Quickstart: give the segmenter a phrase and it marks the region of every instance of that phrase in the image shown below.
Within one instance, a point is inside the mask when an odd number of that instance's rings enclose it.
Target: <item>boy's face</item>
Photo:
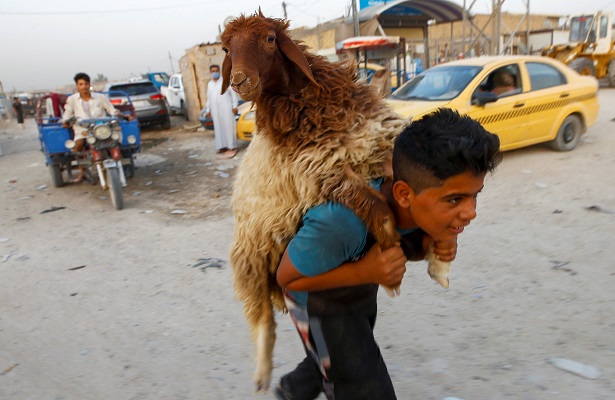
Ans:
[[[409,189],[407,197],[409,208],[409,217],[411,225],[417,226],[426,232],[435,240],[445,241],[455,239],[476,216],[476,207],[477,195],[482,189],[484,183],[485,173],[477,176],[470,172],[447,178],[442,186],[425,189],[418,194]]]

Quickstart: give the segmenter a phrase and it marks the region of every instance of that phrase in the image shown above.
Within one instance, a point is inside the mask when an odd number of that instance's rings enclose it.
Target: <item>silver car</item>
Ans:
[[[137,119],[141,125],[154,124],[159,124],[165,129],[171,128],[169,109],[166,101],[164,97],[154,85],[149,80],[130,80],[132,81],[107,83],[102,92],[107,92],[110,100],[113,105],[119,108],[127,103],[129,99],[117,91],[126,93],[130,98],[135,110]]]

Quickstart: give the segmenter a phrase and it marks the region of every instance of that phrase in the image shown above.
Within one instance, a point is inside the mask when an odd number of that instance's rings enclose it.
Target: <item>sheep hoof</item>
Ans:
[[[270,385],[271,378],[271,374],[264,371],[259,371],[257,370],[254,375],[255,391],[256,394],[260,393],[263,394],[267,391]]]
[[[445,288],[449,288],[449,274],[451,266],[451,263],[438,260],[434,257],[432,252],[428,258],[428,273],[431,278]]]
[[[441,276],[433,275],[430,274],[430,277],[435,281],[441,285],[443,287],[448,289],[449,287],[449,278],[445,276]]]
[[[255,382],[255,394],[265,394],[267,391],[269,387],[269,383],[261,383]]]
[[[383,286],[387,293],[391,298],[395,298],[395,297],[400,295],[401,291],[400,290],[400,286],[392,287],[394,288],[389,287],[385,287]]]

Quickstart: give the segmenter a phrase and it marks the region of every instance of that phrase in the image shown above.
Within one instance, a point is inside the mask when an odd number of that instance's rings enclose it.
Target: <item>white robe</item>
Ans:
[[[214,125],[215,141],[215,145],[217,150],[224,148],[233,149],[237,148],[237,144],[236,121],[232,109],[238,107],[238,95],[229,87],[225,93],[221,95],[222,79],[216,81],[212,79],[208,84],[207,91],[206,110],[211,113]]]

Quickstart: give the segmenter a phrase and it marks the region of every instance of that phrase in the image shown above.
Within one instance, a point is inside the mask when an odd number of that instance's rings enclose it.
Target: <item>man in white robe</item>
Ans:
[[[220,78],[220,67],[217,65],[210,65],[210,72],[212,76],[212,80],[208,83],[207,92],[206,108],[207,116],[213,119],[215,139],[215,145],[218,153],[224,158],[233,158],[237,153],[237,139],[235,115],[237,112],[239,97],[230,87],[224,94],[221,94],[222,82]]]

